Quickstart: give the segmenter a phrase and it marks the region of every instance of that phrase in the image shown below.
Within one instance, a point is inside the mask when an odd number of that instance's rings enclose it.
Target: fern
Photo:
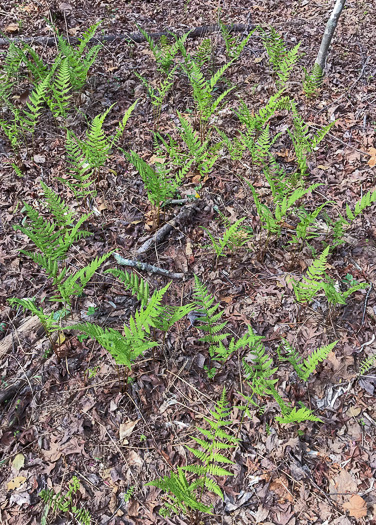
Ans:
[[[288,242],[292,243],[290,244],[299,243],[301,239],[304,243],[307,239],[311,239],[316,237],[320,234],[312,229],[308,230],[315,222],[318,216],[322,210],[329,202],[325,202],[314,210],[313,212],[309,213],[302,207],[297,213],[301,221],[296,225],[296,235]]]
[[[22,232],[31,240],[47,259],[51,261],[56,261],[65,257],[66,253],[73,243],[92,234],[79,228],[89,218],[90,214],[82,216],[74,225],[72,221],[73,216],[61,199],[49,189],[47,189],[47,202],[54,217],[56,222],[52,221],[47,221],[40,216],[39,212],[26,203],[24,205],[30,224],[26,226],[16,225],[14,229]],[[21,252],[29,256],[31,253],[21,249]],[[42,186],[46,188],[42,182]]]
[[[317,133],[310,136],[308,124],[306,124],[298,112],[295,103],[291,100],[291,108],[293,116],[293,131],[287,130],[293,145],[299,169],[299,177],[305,176],[307,173],[307,161],[308,157],[315,149],[337,121],[332,122],[320,129]]]
[[[215,494],[223,499],[223,493],[213,476],[229,476],[234,475],[218,464],[234,465],[221,451],[232,449],[239,441],[222,429],[232,423],[229,419],[230,409],[226,407],[226,392],[224,388],[220,399],[215,408],[211,413],[213,420],[204,418],[210,427],[209,430],[199,427],[197,429],[203,437],[198,438],[194,437],[191,438],[200,446],[201,450],[186,446],[186,447],[200,463],[188,465],[184,467],[178,467],[177,474],[171,472],[169,476],[147,483],[146,486],[155,486],[167,493],[167,501],[161,515],[168,516],[175,513],[190,514],[191,520],[193,516],[192,511],[211,514],[212,507],[204,504],[203,500],[205,493],[205,489]],[[193,482],[189,483],[183,471],[193,474],[195,478]]]
[[[183,67],[184,70],[187,75],[193,90],[193,97],[195,102],[199,120],[200,130],[200,139],[202,144],[205,139],[209,121],[218,109],[219,110],[224,99],[233,88],[232,87],[224,91],[216,98],[213,97],[213,91],[216,85],[228,68],[232,65],[233,61],[231,61],[225,64],[208,80],[206,80],[198,64],[197,65],[191,56]]]
[[[156,88],[152,86],[146,78],[135,72],[135,74],[141,81],[145,87],[150,98],[153,106],[153,113],[155,124],[158,125],[160,117],[162,104],[167,94],[171,89],[174,83],[174,77],[177,66],[168,73],[166,79],[159,82]]]
[[[123,135],[125,128],[130,117],[138,102],[138,98],[125,112],[125,113],[122,119],[119,123],[118,128],[116,132],[112,138],[111,144],[111,148],[112,147],[117,144]]]
[[[285,89],[280,89],[275,95],[271,96],[267,104],[258,111],[258,113],[254,114],[250,111],[246,104],[242,101],[239,109],[236,114],[240,121],[242,123],[246,125],[248,135],[254,136],[256,132],[260,132],[276,112],[280,110],[287,109],[290,107],[290,100],[288,96],[281,97]]]
[[[87,161],[86,156],[85,156],[77,138],[73,132],[67,129],[66,144],[65,143],[66,148],[68,167],[67,173],[71,180],[61,177],[57,179],[70,188],[76,197],[82,198],[89,195],[95,195],[96,193],[94,186],[94,170]]]
[[[352,221],[363,212],[366,208],[371,206],[376,200],[376,190],[372,191],[374,192],[369,191],[364,195],[362,196],[361,200],[356,203],[355,208],[353,213],[347,203],[346,207],[346,211],[347,217],[350,221]]]
[[[288,214],[292,211],[295,203],[308,193],[315,190],[321,184],[312,184],[308,189],[298,188],[290,195],[285,195],[281,201],[280,192],[275,191],[275,187],[273,193],[275,206],[275,210],[270,210],[267,206],[261,203],[256,191],[252,184],[246,180],[246,181],[252,192],[258,214],[262,222],[269,233],[280,235],[282,226]],[[290,188],[286,185],[281,187],[282,194]]]
[[[304,72],[304,76],[303,89],[305,94],[308,98],[314,96],[317,92],[320,87],[321,87],[323,78],[323,71],[319,65],[315,63],[312,72],[310,73],[303,67]]]
[[[277,416],[276,419],[279,423],[285,424],[298,423],[308,421],[323,422],[320,418],[314,415],[312,411],[304,406],[298,409],[295,407],[287,414],[281,416]]]
[[[163,311],[163,307],[161,301],[169,286],[168,285],[162,289],[153,293],[146,307],[141,307],[129,321],[129,327],[124,324],[124,335],[110,328],[103,328],[97,325],[89,323],[81,323],[66,327],[65,330],[71,329],[80,331],[94,339],[108,351],[119,365],[124,365],[130,370],[135,359],[147,350],[158,346],[158,343],[149,339],[150,333],[150,327],[156,327],[156,321],[161,315]]]
[[[69,65],[70,84],[74,90],[80,90],[85,84],[88,72],[90,68],[96,59],[98,53],[102,46],[99,44],[92,46],[90,50],[84,55],[88,42],[93,38],[95,33],[101,22],[98,23],[94,24],[85,32],[80,40],[80,43],[77,49],[70,45],[61,35],[57,34],[58,46],[60,53],[65,56]]]
[[[163,331],[161,332],[167,333],[170,328],[176,323],[191,312],[195,305],[191,303],[186,305],[178,306],[168,305],[164,306],[163,310],[159,318],[155,320],[155,325],[157,329]]]
[[[173,175],[172,172],[172,168],[168,168],[162,163],[156,163],[155,170],[135,152],[131,150],[131,154],[125,152],[126,158],[133,164],[139,173],[144,183],[148,196],[149,200],[156,210],[157,223],[159,224],[160,210],[161,204],[174,196],[177,190],[180,186],[185,176],[188,172],[193,161],[193,159],[185,164],[185,166]]]
[[[308,268],[306,276],[304,276],[302,281],[298,282],[294,279],[291,280],[297,301],[305,303],[311,301],[318,291],[323,290],[329,303],[334,305],[341,304],[346,305],[346,299],[353,293],[368,286],[368,283],[361,283],[351,287],[344,292],[340,292],[336,287],[332,279],[327,276],[325,272],[326,262],[329,255],[330,246],[327,246],[320,256],[313,261],[312,265]]]
[[[216,255],[217,260],[220,257],[225,255],[225,248],[234,249],[235,246],[239,247],[239,233],[241,229],[240,226],[245,219],[245,217],[238,220],[233,224],[227,228],[222,238],[216,240],[206,227],[200,227],[206,232],[210,239]],[[248,239],[246,238],[242,241],[240,241],[240,246],[246,243]]]
[[[199,340],[209,344],[209,353],[211,357],[214,357],[220,344],[229,334],[223,334],[219,333],[226,327],[227,322],[220,322],[223,312],[217,312],[220,304],[215,304],[215,298],[210,294],[209,294],[207,289],[200,281],[196,274],[194,277],[194,299],[200,314],[200,325],[196,328],[203,331],[207,334]],[[222,352],[220,346],[218,353]]]
[[[62,117],[66,118],[67,114],[67,111],[72,94],[70,92],[72,88],[69,71],[69,63],[67,58],[64,58],[60,63],[57,74],[51,89],[52,89],[53,99],[46,97],[51,111],[55,117]]]
[[[114,104],[102,114],[96,116],[91,123],[87,132],[85,141],[80,141],[80,145],[82,148],[86,159],[91,169],[98,170],[104,165],[108,157],[108,155],[111,145],[103,130],[103,124],[106,117],[112,108]]]
[[[47,335],[49,335],[58,328],[56,316],[54,312],[47,314],[44,311],[42,307],[38,307],[35,302],[35,298],[25,298],[21,299],[15,298],[7,299],[11,306],[19,306],[25,311],[30,311],[32,315],[38,318],[45,331]]]
[[[206,64],[208,64],[211,58],[213,51],[212,44],[210,38],[204,38],[201,43],[192,57],[195,62],[199,68],[200,70]]]
[[[169,74],[174,62],[175,57],[179,51],[184,47],[184,44],[189,34],[189,33],[184,34],[182,37],[178,38],[174,36],[175,40],[174,44],[169,44],[168,41],[167,36],[165,35],[161,37],[159,44],[154,43],[154,40],[150,37],[148,33],[138,26],[137,26],[139,31],[143,34],[153,54],[155,59],[158,64],[158,70],[162,72],[167,75]]]
[[[360,376],[367,374],[376,364],[376,353],[372,354],[368,357],[362,360],[360,364],[359,373]]]
[[[28,109],[24,111],[24,115],[22,117],[24,127],[27,126],[33,137],[34,136],[36,125],[41,112],[44,99],[47,90],[49,86],[50,78],[51,76],[47,75],[44,80],[40,82],[30,94],[29,99],[26,103]]]
[[[89,282],[96,272],[103,263],[112,253],[111,252],[99,257],[95,258],[90,264],[72,274],[68,275],[66,269],[63,269],[62,274],[57,277],[56,282],[57,288],[59,293],[49,299],[52,301],[64,302],[64,304],[71,304],[72,298],[81,295],[88,282]]]
[[[297,62],[299,57],[298,54],[300,43],[298,44],[292,49],[288,51],[283,40],[274,28],[270,28],[267,32],[259,28],[262,40],[274,70],[278,77],[278,83],[279,87],[284,87],[288,80],[294,66]]]
[[[148,303],[150,295],[149,285],[147,281],[143,279],[138,277],[137,274],[125,272],[121,270],[112,268],[103,272],[106,274],[111,274],[123,283],[126,289],[130,289],[133,294],[136,295],[137,298],[141,303],[144,308]]]
[[[286,357],[280,356],[281,361],[288,361],[293,367],[300,379],[304,381],[308,381],[309,376],[314,373],[319,363],[325,360],[336,345],[338,341],[329,344],[316,350],[307,358],[303,360],[297,352],[286,339],[283,339],[282,347],[283,347],[287,355]],[[278,350],[279,355],[280,355],[280,350]]]

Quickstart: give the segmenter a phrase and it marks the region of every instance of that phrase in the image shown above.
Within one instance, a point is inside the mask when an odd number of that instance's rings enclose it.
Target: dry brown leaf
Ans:
[[[129,442],[125,439],[131,435],[134,428],[138,422],[138,420],[134,420],[136,421],[129,421],[126,423],[120,424],[119,435],[120,442],[123,444],[127,444]]]
[[[368,164],[370,167],[374,167],[376,164],[376,148],[373,148],[373,147],[369,149],[369,153],[371,154],[371,158],[369,159]]]
[[[4,30],[4,32],[9,33],[13,33],[19,31],[19,25],[16,23],[10,23]]]
[[[348,510],[349,511],[349,515],[358,519],[366,516],[367,514],[367,507],[366,503],[363,498],[358,495],[354,495],[352,496],[351,496],[350,500],[343,505],[344,510]]]
[[[289,490],[288,489],[288,481],[286,477],[284,476],[280,476],[280,477],[275,479],[270,485],[270,490],[273,491],[279,496],[280,500],[287,500],[291,502],[293,501],[293,497]]]
[[[23,485],[23,484],[26,480],[26,477],[22,476],[18,476],[14,478],[14,479],[7,483],[7,490],[13,490],[18,488]]]

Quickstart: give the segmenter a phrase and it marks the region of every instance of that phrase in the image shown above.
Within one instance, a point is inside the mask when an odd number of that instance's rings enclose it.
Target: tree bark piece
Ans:
[[[139,261],[136,261],[124,258],[117,254],[113,254],[117,262],[121,265],[136,268],[145,271],[161,275],[173,279],[181,279],[184,277],[184,273],[174,273],[164,269],[155,266],[150,264]]]
[[[182,209],[175,218],[168,222],[161,228],[149,239],[136,251],[137,259],[141,257],[150,249],[164,240],[167,236],[179,222],[183,222],[190,218],[199,206],[199,202],[197,201],[183,207]]]
[[[206,35],[220,30],[219,26],[215,24],[185,30],[183,33],[178,34],[172,30],[166,30],[155,33],[149,33],[149,36],[154,40],[158,39],[162,36],[180,36],[189,31],[188,38],[192,39],[202,37]],[[146,41],[145,37],[140,33],[124,33],[126,34],[112,35],[102,35],[94,37],[90,40],[91,45],[101,42],[112,42],[124,40],[135,43],[142,43]],[[16,43],[21,43],[36,44],[50,46],[56,45],[56,40],[54,36],[50,37],[32,37],[5,39],[5,38],[0,39],[0,46],[9,45],[11,42]],[[231,32],[242,32],[254,29],[248,25],[240,24],[235,24],[233,25],[227,25],[226,28]],[[74,44],[80,41],[76,38],[70,37],[69,42]]]
[[[328,52],[335,30],[337,26],[340,15],[344,7],[346,0],[336,0],[335,6],[327,23],[320,47],[318,55],[315,62],[315,66],[320,68],[322,75],[324,72],[325,65]]]

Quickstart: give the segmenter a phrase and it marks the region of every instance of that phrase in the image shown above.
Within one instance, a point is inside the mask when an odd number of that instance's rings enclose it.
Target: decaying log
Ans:
[[[165,30],[161,32],[153,33],[149,33],[149,36],[154,40],[161,38],[163,36],[181,36],[189,31],[188,38],[192,39],[206,36],[208,34],[216,32],[220,30],[219,25],[208,25],[190,29],[184,30],[178,34],[172,30]],[[146,39],[144,35],[140,33],[124,33],[126,34],[110,35],[99,35],[91,39],[89,43],[94,44],[102,42],[114,42],[127,41],[131,43],[142,43],[146,41]],[[0,46],[8,46],[11,42],[16,43],[24,43],[36,45],[52,46],[56,45],[56,40],[55,36],[37,37],[14,38],[10,39],[4,38],[0,39]],[[231,32],[246,32],[251,31],[254,27],[243,24],[226,25],[225,27]],[[68,41],[72,44],[75,44],[79,42],[78,38],[70,37]]]

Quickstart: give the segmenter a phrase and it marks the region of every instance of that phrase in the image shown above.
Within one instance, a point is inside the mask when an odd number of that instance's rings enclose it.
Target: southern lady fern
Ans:
[[[134,316],[129,318],[129,326],[124,325],[124,335],[110,328],[103,328],[97,325],[90,323],[80,323],[65,328],[70,329],[77,330],[96,340],[100,344],[111,354],[117,364],[125,366],[130,371],[133,363],[138,356],[147,350],[158,346],[158,343],[152,340],[150,336],[150,329],[156,326],[157,321],[163,313],[162,299],[169,286],[168,285],[162,289],[154,292],[148,301],[147,305],[137,310]]]
[[[299,378],[304,381],[308,381],[310,375],[314,373],[319,363],[325,360],[339,341],[336,341],[325,346],[317,349],[304,360],[302,358],[286,339],[283,339],[281,345],[278,350],[278,353],[281,361],[287,361],[292,365]],[[281,356],[281,349],[285,350],[286,356]]]
[[[346,213],[349,220],[352,221],[363,212],[366,208],[371,206],[372,204],[376,202],[376,190],[372,191],[374,192],[369,191],[356,203],[354,211],[351,210],[348,204],[346,206]]]
[[[223,237],[216,240],[206,227],[202,227],[205,231],[209,237],[212,243],[213,248],[216,254],[217,259],[220,257],[225,255],[225,249],[234,249],[235,246],[239,247],[247,242],[248,238],[244,236],[242,240],[240,239],[241,223],[247,218],[243,217],[227,228],[224,233]]]
[[[278,84],[280,87],[284,87],[288,80],[292,70],[299,58],[298,51],[301,43],[298,44],[292,49],[288,51],[283,40],[274,28],[271,28],[265,31],[260,28],[259,29],[263,43],[273,67],[274,71],[278,77]]]
[[[223,429],[232,423],[230,419],[230,410],[226,405],[226,392],[224,388],[220,399],[211,413],[212,419],[204,418],[210,429],[196,427],[201,437],[191,437],[201,449],[185,446],[199,462],[177,468],[177,473],[173,472],[161,479],[150,482],[145,485],[154,486],[165,492],[167,501],[161,511],[161,515],[168,516],[174,513],[183,513],[196,521],[199,512],[211,514],[212,506],[205,503],[206,490],[211,492],[223,499],[223,493],[215,478],[234,475],[220,464],[230,465],[235,464],[224,455],[223,451],[233,449],[239,441]],[[194,476],[194,480],[188,480],[185,471]]]
[[[214,296],[210,294],[205,286],[200,281],[196,274],[194,277],[194,299],[198,309],[199,317],[199,322],[197,329],[201,330],[207,334],[199,340],[209,344],[209,353],[211,357],[215,357],[220,344],[229,334],[220,333],[226,326],[228,322],[221,322],[223,311],[217,311],[219,308],[219,304],[216,304]]]
[[[336,121],[330,123],[322,128],[316,133],[310,133],[308,124],[304,122],[303,118],[299,114],[295,102],[290,101],[293,118],[293,123],[292,130],[287,130],[294,148],[299,171],[298,175],[299,179],[307,174],[307,160],[309,155],[312,154],[315,149],[324,138],[336,122]]]
[[[320,419],[304,406],[297,410],[296,407],[292,408],[289,402],[284,400],[277,390],[276,384],[279,380],[273,378],[279,367],[273,368],[273,361],[268,355],[262,341],[263,337],[255,335],[251,327],[249,327],[248,338],[248,344],[250,351],[248,355],[243,361],[244,376],[252,392],[252,396],[244,396],[248,403],[241,408],[247,413],[250,405],[259,406],[254,396],[264,397],[265,395],[273,397],[281,409],[282,415],[275,418],[279,421],[284,424],[300,422],[309,420],[314,421],[320,421]],[[301,378],[306,381],[308,377],[315,369],[318,363],[326,358],[336,343],[336,342],[315,352],[303,363],[299,369],[301,374]],[[299,367],[299,363],[295,366]]]
[[[298,302],[306,303],[311,301],[317,293],[321,290],[324,292],[329,303],[334,305],[341,304],[346,304],[346,300],[351,294],[368,286],[368,283],[363,283],[352,286],[344,292],[339,291],[336,287],[334,281],[325,273],[327,260],[329,254],[330,246],[327,246],[320,256],[313,261],[302,281],[298,282],[294,279],[292,279],[292,283],[296,298]]]
[[[80,39],[78,47],[74,47],[67,42],[61,35],[57,34],[58,47],[61,54],[66,57],[69,67],[70,84],[71,84],[74,90],[80,90],[84,85],[86,81],[88,72],[90,68],[95,61],[98,53],[102,46],[99,44],[93,45],[88,52],[85,51],[90,40],[94,37],[95,33],[101,22],[99,22],[88,28]]]
[[[89,218],[90,214],[81,216],[74,224],[74,214],[58,195],[49,188],[43,183],[41,183],[45,196],[46,204],[54,219],[49,222],[43,218],[38,211],[25,202],[24,205],[29,221],[26,226],[20,225],[16,225],[14,229],[20,231],[28,237],[36,246],[42,252],[41,256],[45,257],[46,265],[58,260],[64,259],[67,252],[72,244],[91,234],[88,232],[80,229],[83,223]],[[25,250],[20,251],[34,259],[34,254]]]

